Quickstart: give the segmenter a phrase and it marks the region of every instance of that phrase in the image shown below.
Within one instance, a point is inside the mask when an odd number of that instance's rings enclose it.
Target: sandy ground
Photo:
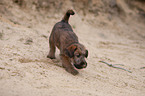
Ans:
[[[111,22],[110,26],[105,25],[110,22],[106,21],[106,24],[99,23],[93,26],[86,21],[81,18],[83,17],[76,13],[75,16],[71,17],[70,22],[75,32],[78,36],[81,43],[84,44],[89,51],[89,56],[87,59],[88,65],[87,69],[79,70],[80,75],[74,76],[68,73],[62,68],[61,63],[59,56],[59,49],[56,53],[57,60],[51,60],[46,58],[49,50],[48,42],[48,38],[52,29],[53,25],[61,19],[63,15],[49,17],[45,17],[40,15],[36,16],[21,10],[17,7],[13,7],[11,12],[15,14],[15,18],[8,19],[8,18],[1,14],[0,17],[0,96],[145,96],[145,69],[140,68],[145,66],[145,25],[134,22],[131,20],[127,23],[122,22],[121,20],[116,18]],[[123,66],[119,65],[115,65],[131,71],[132,73],[123,70],[110,67],[98,61],[104,61],[113,64],[123,64]],[[13,21],[21,21],[21,23],[19,24]],[[101,17],[100,20],[104,21]],[[118,21],[114,23],[113,21]]]

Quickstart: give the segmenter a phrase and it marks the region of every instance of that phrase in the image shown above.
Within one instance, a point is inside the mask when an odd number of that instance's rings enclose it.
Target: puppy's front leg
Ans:
[[[49,44],[50,48],[49,53],[47,56],[47,58],[54,59],[55,59],[55,54],[56,48],[53,41],[52,35],[51,35],[49,40]]]
[[[75,70],[70,61],[68,57],[64,55],[60,55],[62,62],[62,66],[64,67],[66,71],[74,75],[78,75],[76,74],[80,73],[76,70]]]

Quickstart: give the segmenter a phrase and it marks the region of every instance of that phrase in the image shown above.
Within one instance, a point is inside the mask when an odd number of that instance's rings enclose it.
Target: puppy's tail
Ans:
[[[73,10],[68,10],[65,14],[62,20],[63,21],[68,22],[70,15],[74,15],[75,14]]]

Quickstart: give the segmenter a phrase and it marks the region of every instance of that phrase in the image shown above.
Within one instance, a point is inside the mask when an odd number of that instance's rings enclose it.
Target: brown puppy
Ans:
[[[74,32],[73,31],[69,23],[68,22],[70,15],[74,15],[75,14],[73,10],[68,10],[61,21],[55,24],[52,30],[52,32],[49,38],[49,41],[50,49],[49,53],[47,57],[53,59],[55,59],[55,54],[56,46],[60,51],[60,55],[62,62],[63,67],[70,73],[74,75],[77,75],[78,73],[79,72],[75,69],[74,69],[73,65],[78,69],[86,68],[87,66],[87,61],[86,63],[85,58],[87,58],[88,54],[88,52],[83,45],[79,43],[78,38]]]

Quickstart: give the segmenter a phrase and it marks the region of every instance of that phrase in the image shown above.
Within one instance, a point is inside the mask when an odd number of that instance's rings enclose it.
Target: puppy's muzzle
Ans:
[[[74,66],[78,69],[82,69],[87,67],[87,62],[82,62],[79,64],[74,64]]]

